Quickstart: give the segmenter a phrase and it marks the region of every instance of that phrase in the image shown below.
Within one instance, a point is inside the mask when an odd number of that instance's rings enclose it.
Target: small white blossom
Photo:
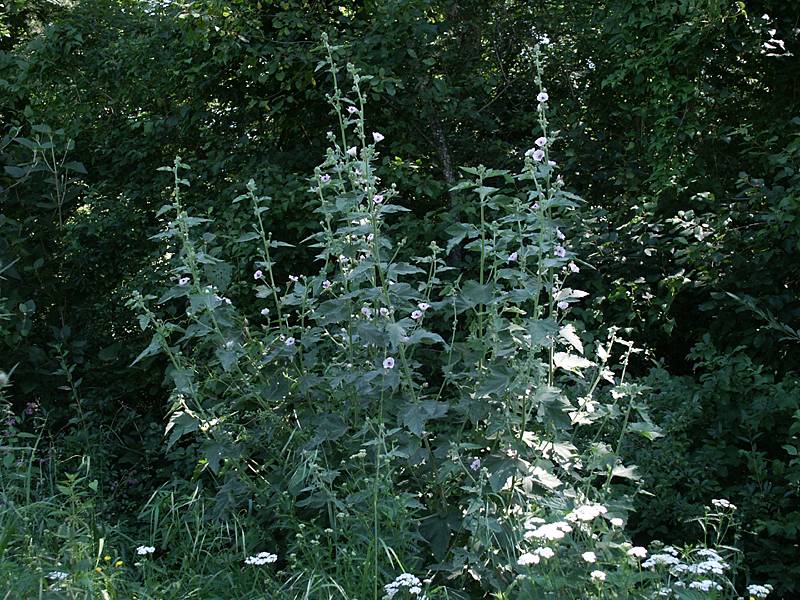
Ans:
[[[544,103],[548,101],[549,99],[549,95],[545,92],[540,92],[537,96],[537,101],[540,103]]]
[[[517,564],[521,566],[526,566],[538,564],[541,561],[540,556],[532,553],[524,553],[518,558]]]
[[[47,579],[57,581],[62,581],[66,579],[69,575],[68,573],[61,571],[51,571],[46,575]]]
[[[418,310],[414,310],[411,314],[411,318],[415,320],[421,319],[423,315],[422,311]]]
[[[634,546],[627,551],[628,556],[639,558],[645,558],[647,555],[647,551],[644,547],[638,546]]]
[[[591,551],[587,551],[587,552],[582,553],[581,558],[588,563],[595,563],[597,559],[596,555],[595,553]]]
[[[141,556],[145,556],[149,554],[151,554],[155,552],[155,548],[151,546],[145,546],[144,545],[137,547],[136,550],[137,555]]]
[[[546,137],[540,137],[535,140],[536,147],[537,145],[540,149],[547,145],[548,141]]]
[[[357,149],[354,145],[353,147],[351,147],[346,151],[348,155],[352,157],[356,157],[357,153]]]
[[[253,275],[254,280],[259,280],[259,279],[263,278],[263,272],[260,270],[256,270]]]
[[[262,310],[261,308],[260,314],[265,317],[269,315],[270,311],[269,308],[263,308]]]
[[[534,160],[538,162],[543,160],[545,155],[543,151],[540,149],[536,149],[531,155],[533,159]]]
[[[287,347],[291,347],[295,345],[296,341],[294,337],[288,337],[284,342]]]
[[[548,547],[541,547],[534,549],[533,553],[545,559],[552,558],[555,554],[552,548]]]
[[[568,267],[573,273],[577,273],[580,272],[580,268],[573,262],[568,263]]]
[[[393,369],[395,365],[395,359],[392,357],[388,357],[384,359],[383,364],[383,368],[386,369]]]
[[[332,284],[331,283],[329,280],[324,280],[322,284],[323,289],[327,290],[328,289],[330,288]]]
[[[276,562],[278,558],[276,554],[272,554],[268,552],[261,552],[255,555],[247,557],[244,562],[249,565],[257,565],[259,566]]]
[[[711,502],[714,507],[722,509],[726,509],[734,511],[738,508],[733,504],[729,501],[725,499],[713,499]]]
[[[518,260],[518,252],[514,251],[516,252],[513,252],[509,255],[508,260],[510,262],[514,262]]]
[[[188,277],[183,277],[178,280],[178,285],[182,287],[186,286],[190,282],[190,278]]]
[[[421,302],[418,304],[418,308],[422,311],[426,311],[430,308],[430,304],[429,304],[425,302]]]
[[[379,143],[385,139],[385,136],[378,132],[373,132],[372,135],[375,143]]]
[[[384,202],[384,196],[381,194],[376,194],[373,198],[373,202],[378,205]]]
[[[323,174],[320,179],[323,184],[326,184],[330,182],[331,180],[331,176],[328,174]]]
[[[752,584],[747,586],[747,591],[748,595],[758,599],[762,599],[767,597],[771,592],[773,588],[770,584],[762,585]]]
[[[380,315],[383,317],[388,317],[390,313],[389,309],[385,307],[381,307],[379,310]]]
[[[601,582],[606,580],[606,573],[600,570],[595,570],[590,573],[591,578],[598,581],[602,581]]]
[[[358,108],[354,106],[351,105],[347,107],[347,109],[348,113],[352,115],[353,114],[357,112],[358,112]]]

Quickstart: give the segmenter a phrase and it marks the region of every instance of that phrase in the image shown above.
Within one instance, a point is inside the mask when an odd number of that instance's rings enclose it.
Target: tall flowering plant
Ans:
[[[462,169],[466,177],[453,189],[474,207],[477,219],[452,224],[447,239],[413,258],[387,234],[386,220],[404,210],[396,186],[382,181],[375,168],[384,135],[365,126],[366,87],[370,79],[348,64],[349,93],[341,90],[342,73],[324,39],[333,91],[328,97],[337,120],[325,158],[309,181],[321,229],[307,241],[317,251],[317,272],[277,280],[273,254],[284,244],[270,235],[264,218],[270,201],[251,180],[236,202],[250,206],[253,226],[236,241],[258,244],[260,255],[248,277],[259,305],[255,314],[243,314],[226,294],[232,271],[195,230],[209,221],[190,215],[180,199],[188,167],[178,159],[167,169],[173,176],[172,198],[160,213],[172,215],[157,238],[171,246],[174,285],[159,298],[136,293],[132,299],[142,328],[154,331],[152,340],[139,359],[163,353],[172,393],[166,444],[181,447],[198,460],[185,475],[207,491],[216,517],[245,510],[272,548],[282,548],[276,569],[334,577],[357,597],[418,596],[438,586],[500,594],[508,590],[568,589],[570,598],[602,593],[603,586],[628,586],[633,580],[600,569],[619,552],[632,564],[645,556],[627,544],[623,528],[637,471],[618,459],[625,435],[659,436],[644,410],[640,387],[625,380],[628,359],[636,349],[613,330],[589,337],[572,317],[572,308],[589,298],[571,283],[583,264],[570,248],[580,199],[566,190],[553,156],[557,135],[547,123],[548,94],[542,87],[534,105],[541,127],[519,173],[480,167]],[[456,270],[447,260],[456,247],[475,256],[475,269]],[[557,555],[567,556],[556,568],[537,573],[531,569]],[[409,571],[439,573],[423,582]]]

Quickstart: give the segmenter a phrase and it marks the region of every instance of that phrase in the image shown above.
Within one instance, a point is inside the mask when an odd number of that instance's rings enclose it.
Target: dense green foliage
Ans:
[[[800,7],[785,1],[621,0],[563,2],[420,0],[365,1],[253,0],[10,0],[0,4],[0,393],[4,413],[0,585],[7,587],[27,568],[20,590],[38,589],[43,569],[58,563],[89,573],[70,593],[151,594],[155,597],[261,595],[368,597],[404,570],[432,578],[429,597],[532,597],[516,561],[527,519],[560,518],[584,502],[602,502],[643,543],[733,543],[744,551],[736,583],[769,582],[787,599],[800,592],[800,359]],[[737,538],[701,539],[692,518],[729,519],[702,507],[723,497],[739,506]],[[588,532],[570,551],[593,549],[609,566],[626,534],[602,521],[597,548]],[[241,560],[263,546],[279,553],[284,580],[241,568]],[[131,579],[132,547],[146,541],[160,549]],[[608,591],[634,586],[623,568],[608,578]],[[431,307],[423,327],[409,315],[420,302]],[[580,569],[535,584],[565,586]],[[573,352],[578,365],[559,369],[558,352]],[[526,152],[542,134],[546,160]],[[189,549],[208,558],[184,565]],[[593,413],[576,418],[594,393]],[[156,170],[170,164],[175,180]],[[560,458],[541,449],[557,444]]]

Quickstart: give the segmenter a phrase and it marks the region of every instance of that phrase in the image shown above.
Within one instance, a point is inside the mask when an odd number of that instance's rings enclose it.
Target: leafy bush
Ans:
[[[634,525],[640,535],[656,536],[674,542],[691,539],[694,533],[683,524],[700,513],[708,497],[724,497],[739,505],[742,521],[747,524],[740,541],[753,577],[776,582],[779,591],[788,597],[797,593],[800,576],[797,545],[800,538],[800,512],[797,507],[800,490],[800,460],[797,455],[800,430],[800,382],[794,373],[778,378],[766,368],[753,362],[741,348],[733,353],[720,353],[707,340],[695,347],[689,357],[696,369],[696,377],[675,377],[658,368],[640,382],[651,388],[647,401],[655,419],[666,435],[651,445],[631,445],[625,453],[638,462],[644,474],[644,487],[653,494],[639,497]]]

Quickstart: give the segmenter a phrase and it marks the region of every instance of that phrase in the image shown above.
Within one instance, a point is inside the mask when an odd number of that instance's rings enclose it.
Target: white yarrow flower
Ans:
[[[151,546],[145,546],[144,545],[137,547],[136,550],[137,555],[141,556],[145,556],[149,554],[151,554],[155,552],[155,548]]]

